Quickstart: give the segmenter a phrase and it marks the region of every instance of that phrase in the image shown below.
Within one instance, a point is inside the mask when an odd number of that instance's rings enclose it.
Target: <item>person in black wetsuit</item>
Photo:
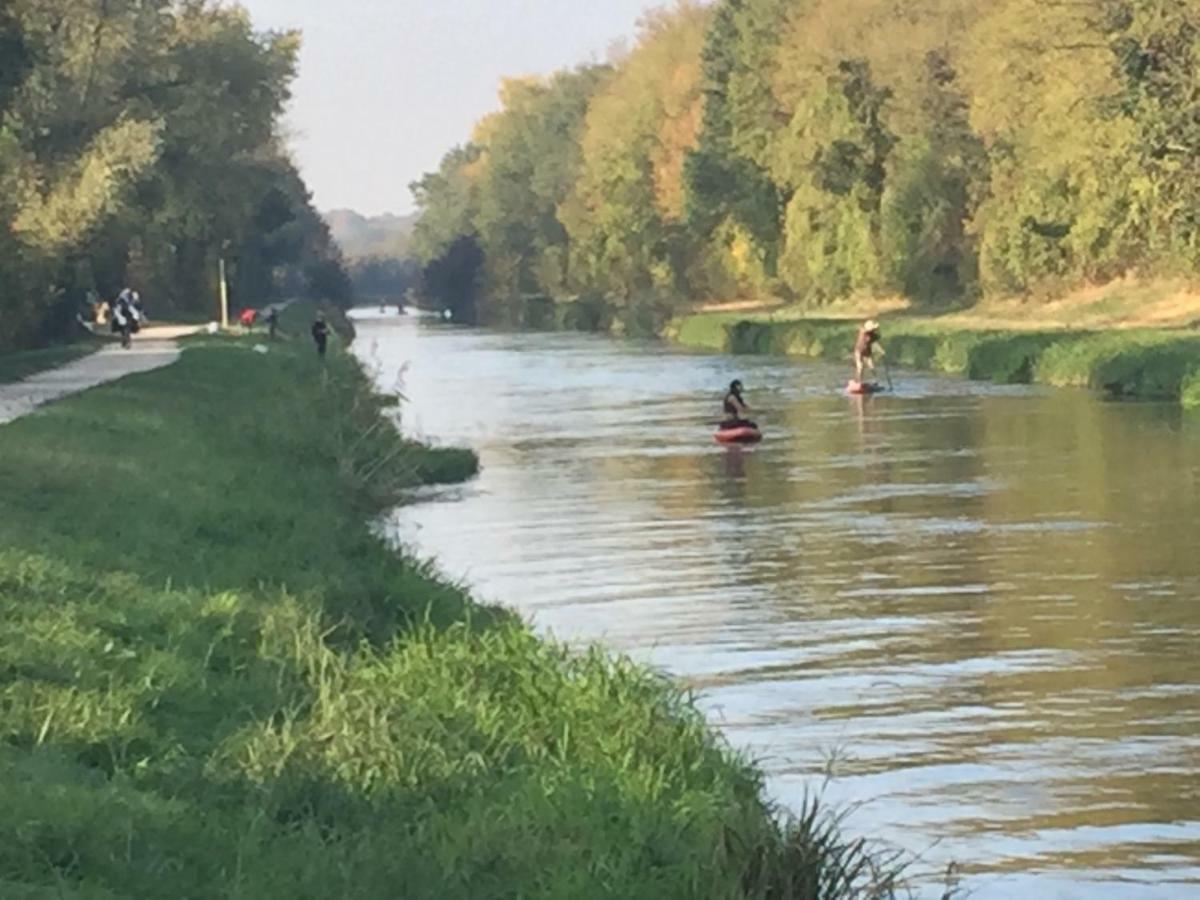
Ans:
[[[721,425],[721,429],[748,428],[758,429],[757,424],[747,418],[750,410],[743,397],[743,386],[740,380],[734,380],[723,400],[724,419]]]
[[[319,356],[323,359],[326,354],[329,330],[323,314],[318,313],[315,321],[312,327],[311,331]]]

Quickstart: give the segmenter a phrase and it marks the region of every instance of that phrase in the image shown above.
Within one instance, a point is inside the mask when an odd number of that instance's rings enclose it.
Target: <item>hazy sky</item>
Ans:
[[[288,125],[293,148],[320,209],[348,207],[367,214],[411,211],[409,183],[435,167],[447,149],[468,139],[474,121],[497,106],[498,81],[505,76],[547,73],[560,67],[604,59],[613,41],[632,36],[642,11],[663,4],[652,0],[242,0],[259,28],[301,28],[305,41]]]

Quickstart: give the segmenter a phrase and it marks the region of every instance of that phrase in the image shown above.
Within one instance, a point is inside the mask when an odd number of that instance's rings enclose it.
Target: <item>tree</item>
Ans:
[[[973,296],[978,290],[978,249],[967,229],[988,182],[985,147],[969,126],[969,99],[944,48],[927,52],[916,129],[900,141],[889,163],[886,189],[882,198],[881,245],[885,275],[890,286],[919,301],[934,302]]]
[[[797,106],[782,150],[789,163],[778,170],[793,194],[787,210],[786,248],[781,266],[784,282],[800,297],[825,301],[857,291],[879,289],[885,285],[880,251],[881,211],[889,155],[896,141],[884,122],[883,109],[891,94],[873,82],[869,65],[863,60],[843,60],[821,86]]]
[[[706,100],[703,127],[697,147],[686,164],[689,193],[689,216],[696,231],[717,235],[746,291],[771,288],[781,237],[782,214],[788,199],[765,168],[780,118],[772,88],[779,38],[789,5],[788,0],[724,0],[714,14],[703,57]]]
[[[502,90],[503,112],[494,119],[487,143],[487,163],[480,182],[480,205],[477,222],[481,244],[486,255],[490,290],[509,298],[532,293],[563,294],[567,282],[568,236],[558,214],[576,179],[581,159],[579,140],[590,98],[609,74],[605,67],[592,67],[556,75],[547,81],[523,80],[506,82]]]
[[[573,192],[561,211],[571,242],[574,290],[615,295],[624,308],[640,295],[687,290],[691,237],[685,222],[686,190],[684,170],[686,156],[696,148],[702,112],[700,56],[710,12],[702,6],[683,4],[673,10],[650,15],[643,21],[639,42],[604,88],[592,100],[582,141],[582,165]]]
[[[1127,274],[1194,272],[1200,259],[1200,8],[1188,0],[911,0],[718,0],[705,8],[683,2],[647,18],[636,46],[603,72],[586,70],[506,84],[503,110],[478,125],[470,149],[449,154],[441,170],[417,185],[423,212],[417,249],[427,263],[456,249],[479,296],[513,298],[525,293],[603,295],[628,312],[690,299],[777,293],[814,304],[856,293],[898,292],[926,304],[990,294],[1041,293]]]
[[[479,294],[485,259],[485,255],[476,238],[464,235],[457,238],[437,257],[425,265],[422,274],[422,293],[440,307],[451,311],[456,321],[472,323],[477,322]]]
[[[443,159],[437,172],[428,174],[410,186],[420,213],[413,235],[413,250],[418,261],[427,264],[445,253],[459,237],[475,235],[479,204],[479,173],[482,167],[482,150],[478,145],[470,144],[451,150]]]
[[[243,10],[201,0],[10,0],[0,11],[0,214],[0,309],[7,324],[0,342],[13,345],[48,339],[70,329],[81,302],[93,291],[111,298],[131,277],[155,308],[201,309],[212,303],[218,255],[233,260],[235,294],[246,304],[272,299],[304,266],[341,266],[293,165],[281,148],[277,127],[294,75],[298,35],[256,32]]]

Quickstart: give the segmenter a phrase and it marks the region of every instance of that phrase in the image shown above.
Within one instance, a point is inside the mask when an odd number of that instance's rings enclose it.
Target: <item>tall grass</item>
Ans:
[[[371,536],[366,521],[405,484],[473,473],[474,457],[462,451],[436,451],[407,442],[389,425],[391,401],[376,395],[349,356],[335,351],[323,366],[305,338],[279,342],[263,355],[246,342],[201,338],[172,367],[89,392],[0,431],[0,743],[0,896],[29,898],[621,897],[885,898],[895,892],[895,861],[841,835],[840,823],[815,806],[786,826],[764,799],[759,770],[726,748],[683,693],[641,666],[594,651],[578,654],[539,639],[510,615],[478,605],[419,562],[392,553]]]

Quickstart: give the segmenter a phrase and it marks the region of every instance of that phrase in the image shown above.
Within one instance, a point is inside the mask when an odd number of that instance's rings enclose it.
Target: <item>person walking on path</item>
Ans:
[[[323,360],[326,355],[329,330],[328,326],[322,313],[318,313],[311,330],[312,336],[314,340],[319,357]]]
[[[266,323],[268,328],[269,340],[276,341],[278,325],[278,310],[276,306],[271,306],[266,317]]]
[[[133,293],[129,288],[125,288],[118,296],[112,308],[112,331],[120,336],[122,347],[128,349],[131,345],[133,333],[137,330],[136,325],[135,310],[133,306]]]

